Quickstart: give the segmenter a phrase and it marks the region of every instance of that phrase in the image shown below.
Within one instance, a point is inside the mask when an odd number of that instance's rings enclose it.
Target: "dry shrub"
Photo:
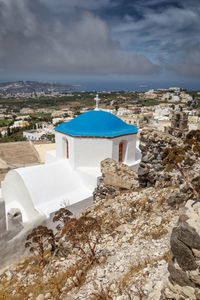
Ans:
[[[68,209],[64,207],[65,208],[60,208],[59,210],[55,212],[55,214],[53,218],[53,222],[55,223],[56,222],[59,224],[56,227],[56,228],[58,231],[62,231],[63,228],[68,221],[69,221],[73,214],[72,213],[72,212],[68,210]]]
[[[45,226],[40,225],[32,230],[32,232],[28,235],[26,239],[27,241],[25,244],[25,248],[29,248],[29,251],[39,256],[39,266],[43,268],[45,264],[45,250],[51,248],[53,251],[55,248],[55,238],[52,230],[48,228]]]
[[[71,243],[73,247],[77,248],[80,252],[82,257],[86,259],[88,263],[98,262],[95,251],[96,246],[99,241],[101,234],[100,235],[101,230],[100,221],[95,218],[82,215],[81,217],[77,218],[69,218],[67,222],[65,224],[62,230],[62,235],[65,236],[66,240],[70,242]]]

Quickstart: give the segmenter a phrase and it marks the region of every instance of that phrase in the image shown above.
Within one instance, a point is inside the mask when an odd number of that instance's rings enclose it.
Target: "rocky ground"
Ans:
[[[167,263],[170,258],[169,243],[170,235],[172,227],[176,224],[178,217],[178,210],[175,211],[168,208],[164,200],[170,192],[169,188],[155,191],[153,187],[143,190],[120,192],[117,197],[104,200],[98,200],[94,208],[87,209],[86,214],[95,217],[100,217],[102,221],[102,228],[101,239],[97,246],[96,252],[100,264],[91,265],[85,270],[86,261],[80,257],[75,248],[66,258],[62,257],[57,257],[53,260],[49,272],[45,268],[43,272],[34,263],[34,259],[31,264],[22,264],[17,267],[14,266],[2,274],[0,286],[1,292],[0,299],[10,299],[2,297],[2,289],[4,289],[6,297],[18,299],[101,299],[100,295],[104,293],[111,297],[110,299],[130,299],[128,295],[129,293],[133,299],[140,299],[140,293],[147,299],[149,293],[156,283],[164,278],[167,273]],[[64,279],[60,280],[61,287],[55,292],[55,286],[49,284],[54,279],[59,278],[62,274],[66,274]],[[74,269],[74,271],[67,276],[67,269]],[[38,269],[35,274],[35,268]],[[51,296],[47,298],[46,294]]]
[[[0,289],[0,299],[27,299],[31,300],[56,299],[89,299],[140,300],[189,299],[193,300],[198,299],[199,283],[198,259],[200,247],[198,231],[196,236],[194,232],[199,227],[200,207],[199,202],[192,206],[193,202],[191,192],[175,170],[169,174],[162,168],[157,173],[162,172],[162,180],[156,179],[154,183],[148,184],[144,187],[138,182],[136,173],[130,170],[125,166],[106,159],[102,165],[102,177],[97,188],[94,192],[95,206],[84,211],[84,216],[92,217],[100,221],[101,227],[98,233],[99,239],[95,251],[98,262],[88,263],[77,247],[72,248],[68,242],[64,240],[65,252],[51,258],[48,252],[46,256],[47,262],[43,270],[38,266],[38,257],[30,257],[17,265],[11,266],[1,274]],[[198,160],[192,170],[187,170],[198,184],[200,166]],[[190,263],[193,263],[193,270],[184,267],[188,264],[187,255],[190,251]],[[172,229],[179,227],[179,236],[171,237]],[[187,228],[187,240],[195,242],[187,244],[183,237],[184,228]],[[147,169],[151,169],[152,164],[149,159]],[[180,252],[182,257],[186,257],[180,265]],[[113,185],[110,185],[112,176],[114,177]],[[188,217],[178,218],[184,213]],[[180,244],[187,248],[185,253]],[[184,280],[180,280],[184,272]],[[146,157],[151,153],[145,153]],[[158,164],[154,160],[153,164]]]

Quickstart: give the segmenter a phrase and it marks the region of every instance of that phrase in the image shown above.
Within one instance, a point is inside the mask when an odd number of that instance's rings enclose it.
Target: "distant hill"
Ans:
[[[74,89],[76,87],[71,85],[66,84],[54,83],[46,83],[34,81],[17,81],[15,82],[8,82],[0,83],[0,94],[4,94],[4,95],[8,94],[27,93],[35,93],[42,92],[46,93],[59,92],[66,92]]]

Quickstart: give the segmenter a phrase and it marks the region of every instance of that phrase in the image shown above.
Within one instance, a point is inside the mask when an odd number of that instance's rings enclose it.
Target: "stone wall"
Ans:
[[[178,137],[184,137],[186,133],[187,133],[189,128],[188,127],[188,114],[186,112],[180,111],[173,111],[171,122],[171,128],[169,128],[169,132],[174,135]]]
[[[154,130],[150,129],[144,129],[140,135],[140,149],[142,153],[142,157],[141,162],[138,169],[138,177],[139,183],[141,187],[147,187],[154,186],[157,181],[165,181],[166,185],[170,181],[171,175],[165,171],[164,172],[165,168],[162,164],[162,158],[161,154],[166,147],[174,146],[177,145],[182,144],[182,141],[171,135]]]

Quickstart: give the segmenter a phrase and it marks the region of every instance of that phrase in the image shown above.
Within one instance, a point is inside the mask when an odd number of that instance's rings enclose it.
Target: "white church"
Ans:
[[[65,205],[69,207],[86,201],[92,201],[94,188],[97,186],[98,179],[101,175],[100,166],[100,162],[106,158],[111,158],[116,161],[122,162],[136,170],[140,160],[140,150],[136,147],[137,131],[137,127],[133,125],[128,125],[115,115],[98,109],[99,96],[96,97],[96,109],[79,115],[71,121],[60,124],[55,129],[56,150],[47,152],[45,164],[16,169],[8,172],[2,184],[2,197],[5,202],[7,214],[11,208],[17,208],[21,211],[23,222],[27,222],[32,221],[40,216],[49,218],[50,214]]]

